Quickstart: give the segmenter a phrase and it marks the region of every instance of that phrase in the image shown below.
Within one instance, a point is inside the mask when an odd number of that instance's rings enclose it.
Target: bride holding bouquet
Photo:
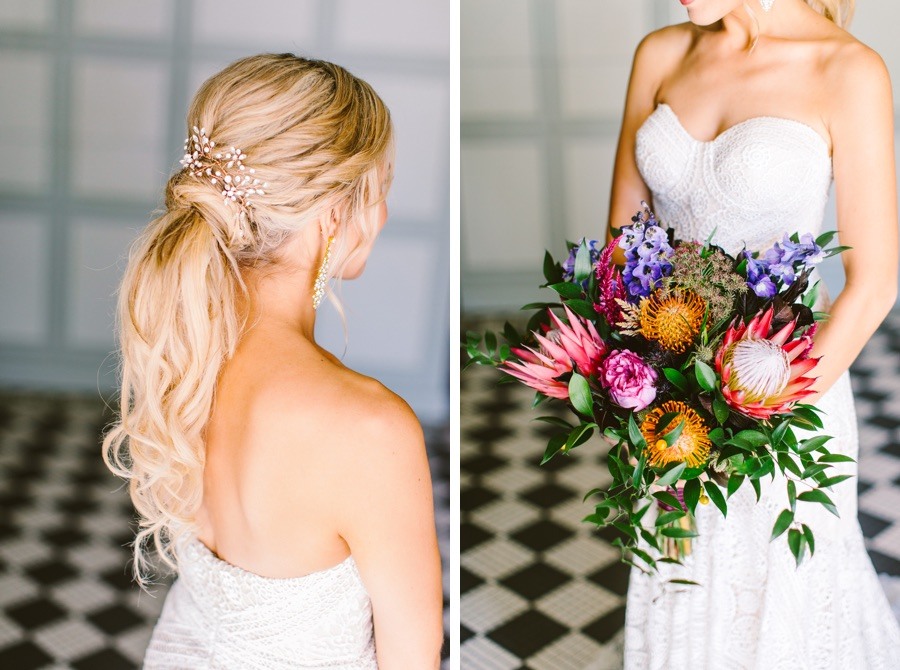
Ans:
[[[857,458],[857,430],[848,368],[895,302],[897,283],[897,204],[891,86],[882,58],[845,31],[854,0],[681,0],[690,21],[650,33],[638,46],[632,70],[613,179],[610,227],[625,225],[643,199],[678,239],[702,242],[710,238],[729,254],[769,249],[787,233],[819,235],[832,180],[836,191],[838,233],[842,244],[847,286],[832,302],[820,295],[815,308],[830,314],[814,334],[811,357],[818,358],[812,394],[803,400],[820,409],[831,452]],[[759,502],[750,486],[742,486],[729,499],[726,517],[713,504],[696,507],[697,538],[684,565],[660,564],[658,573],[632,570],[626,610],[625,667],[632,670],[651,668],[900,668],[900,631],[866,552],[857,517],[855,477],[833,485],[830,496],[840,515],[831,514],[823,505],[798,504],[795,516],[815,532],[814,554],[798,566],[785,541],[771,541],[774,522],[786,504],[784,481],[763,476]],[[679,587],[666,581],[674,576],[701,584]],[[846,462],[840,472],[855,474],[856,464]],[[753,288],[759,296],[768,291],[765,284]]]

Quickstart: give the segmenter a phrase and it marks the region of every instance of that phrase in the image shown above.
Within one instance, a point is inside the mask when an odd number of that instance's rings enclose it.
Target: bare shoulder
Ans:
[[[873,49],[845,31],[835,27],[834,32],[828,42],[824,63],[827,79],[832,84],[837,107],[854,106],[850,103],[860,102],[855,97],[860,94],[890,97],[891,84],[887,67],[881,56]],[[844,98],[848,95],[854,97]]]
[[[639,42],[635,56],[635,62],[659,69],[680,61],[685,55],[696,38],[696,28],[689,22],[679,24],[669,25],[650,32]]]
[[[320,357],[305,357],[293,364],[286,365],[260,383],[253,399],[252,422],[261,436],[260,442],[270,446],[263,449],[270,458],[309,461],[325,460],[342,468],[365,462],[373,450],[404,447],[415,448],[423,443],[422,430],[414,413],[405,401],[376,380],[346,367],[324,354]]]

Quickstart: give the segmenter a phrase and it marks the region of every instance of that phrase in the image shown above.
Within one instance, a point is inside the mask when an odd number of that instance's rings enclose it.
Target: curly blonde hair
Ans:
[[[203,496],[204,431],[213,407],[216,384],[223,364],[232,356],[248,323],[237,314],[237,299],[248,296],[241,269],[278,265],[277,250],[298,230],[334,208],[343,213],[331,256],[344,260],[329,273],[339,277],[343,268],[378,233],[372,206],[385,197],[392,170],[393,130],[388,109],[369,85],[336,64],[285,54],[264,54],[241,59],[208,79],[199,89],[189,109],[187,127],[203,127],[218,146],[238,146],[249,156],[245,161],[267,185],[264,195],[256,196],[247,211],[222,197],[220,188],[184,169],[172,175],[166,186],[164,212],[150,222],[132,246],[118,296],[117,332],[121,357],[119,415],[103,437],[103,461],[117,475],[127,480],[140,525],[132,544],[134,578],[143,589],[149,582],[149,550],[154,550],[168,567],[177,568],[176,539],[192,528]],[[351,250],[347,239],[360,240]]]

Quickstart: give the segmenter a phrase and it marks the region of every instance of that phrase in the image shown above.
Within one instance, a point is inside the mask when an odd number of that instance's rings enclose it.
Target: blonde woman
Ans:
[[[683,239],[705,240],[715,231],[714,241],[730,252],[765,249],[788,233],[820,231],[830,185],[835,185],[840,242],[853,248],[843,255],[847,285],[834,302],[820,305],[831,317],[816,334],[814,355],[822,356],[814,401],[825,413],[824,433],[834,437],[830,449],[856,458],[859,446],[848,368],[895,301],[897,288],[897,202],[891,85],[882,59],[844,30],[854,8],[850,0],[681,0],[690,21],[652,33],[638,46],[629,86],[612,187],[610,225],[626,224],[642,199],[651,202],[656,214]],[[815,533],[815,554],[798,568],[784,541],[769,542],[774,519],[788,504],[784,484],[765,477],[759,505],[750,486],[743,486],[729,501],[727,519],[712,505],[697,507],[699,537],[685,567],[661,564],[661,575],[647,576],[633,568],[626,605],[625,666],[628,670],[690,668],[769,669],[782,668],[887,670],[900,667],[900,631],[866,551],[857,518],[856,479],[832,486],[840,519],[814,504],[798,502],[797,517]],[[697,581],[700,587],[665,583],[672,577]],[[855,473],[856,464],[842,464],[841,472]]]
[[[378,382],[350,370],[314,342],[316,310],[332,278],[358,277],[387,216],[385,200],[391,182],[393,142],[389,111],[370,86],[335,64],[285,54],[256,56],[237,61],[204,83],[190,106],[184,167],[167,182],[164,214],[150,223],[132,249],[118,300],[122,366],[121,417],[104,438],[106,464],[130,482],[130,492],[141,522],[134,546],[136,577],[146,584],[152,551],[178,572],[145,655],[145,668],[324,668],[402,670],[440,666],[442,592],[429,471],[420,427],[408,405]]]

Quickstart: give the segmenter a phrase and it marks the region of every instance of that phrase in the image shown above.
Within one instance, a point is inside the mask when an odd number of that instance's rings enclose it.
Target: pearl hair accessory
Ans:
[[[314,310],[317,310],[323,298],[328,279],[327,274],[331,256],[332,246],[335,238],[331,235],[328,239],[323,259],[317,274],[314,285],[314,291],[312,303]]]
[[[774,4],[775,0],[760,0],[760,3],[764,11],[768,13],[771,9]]]
[[[268,188],[268,182],[263,183],[257,178],[253,177],[255,169],[246,167],[242,161],[248,157],[242,150],[232,146],[226,151],[212,152],[216,145],[206,134],[206,129],[193,126],[193,134],[185,140],[184,148],[186,152],[180,162],[184,169],[188,169],[195,176],[208,179],[212,185],[223,187],[221,193],[226,203],[230,200],[239,204],[246,215],[248,207],[252,205],[250,195],[265,195],[263,188]]]

